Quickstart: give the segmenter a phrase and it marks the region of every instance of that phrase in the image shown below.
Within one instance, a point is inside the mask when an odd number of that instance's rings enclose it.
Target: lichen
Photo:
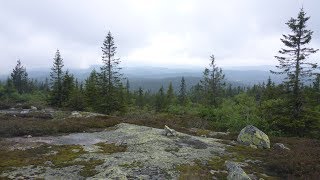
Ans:
[[[139,167],[139,168],[143,167],[143,163],[138,161],[135,161],[131,163],[126,163],[118,165],[121,167],[128,168],[134,168]]]

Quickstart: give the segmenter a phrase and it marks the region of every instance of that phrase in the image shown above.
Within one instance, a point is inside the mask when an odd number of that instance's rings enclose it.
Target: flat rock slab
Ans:
[[[63,136],[42,137],[22,138],[9,138],[5,140],[21,144],[27,147],[27,145],[32,146],[32,145],[42,143],[56,145],[71,145],[75,144],[82,145],[86,153],[81,156],[81,159],[97,159],[105,161],[102,165],[96,166],[97,174],[92,177],[98,179],[104,178],[117,179],[177,179],[180,173],[176,171],[176,166],[182,164],[192,164],[196,160],[204,161],[215,156],[219,156],[225,153],[225,145],[221,144],[218,139],[193,136],[177,132],[177,136],[164,136],[164,129],[159,129],[148,127],[129,124],[125,123],[121,123],[111,129],[100,132],[88,133],[75,133]],[[29,167],[19,168],[3,174],[3,176],[14,175],[23,173],[25,177],[30,177],[34,178],[34,174],[37,174],[36,177],[51,179],[59,178],[60,179],[83,179],[78,173],[82,167],[71,167],[55,169],[51,167]],[[117,145],[126,145],[128,149],[124,152],[109,154],[99,153],[99,148],[95,144],[101,142],[110,144],[113,143]],[[35,169],[40,169],[37,173]],[[57,174],[56,178],[53,174]],[[72,170],[72,175],[69,174]]]

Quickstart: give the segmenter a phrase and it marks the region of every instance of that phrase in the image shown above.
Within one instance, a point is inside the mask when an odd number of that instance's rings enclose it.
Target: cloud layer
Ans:
[[[281,47],[280,38],[282,33],[288,33],[288,29],[285,24],[290,17],[295,17],[302,5],[311,19],[308,26],[314,31],[314,37],[312,45],[316,48],[320,48],[320,17],[320,13],[317,8],[320,7],[320,0],[263,0],[259,1],[253,0],[230,0],[226,1],[216,0],[129,0],[109,1],[101,0],[43,0],[39,1],[33,0],[24,1],[16,0],[0,0],[0,74],[9,72],[19,59],[29,68],[35,68],[50,67],[56,49],[60,49],[66,68],[85,68],[93,64],[101,63],[101,51],[100,47],[104,38],[109,30],[113,33],[118,49],[118,56],[122,58],[123,66],[206,66],[210,55],[215,54],[218,64],[224,66],[259,65],[274,64],[278,63],[273,57]],[[318,55],[312,58],[320,59]]]

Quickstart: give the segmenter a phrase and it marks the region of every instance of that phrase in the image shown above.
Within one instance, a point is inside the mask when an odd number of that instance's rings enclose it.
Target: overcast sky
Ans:
[[[209,62],[209,56],[214,53],[218,65],[223,66],[273,65],[278,63],[273,57],[282,46],[280,40],[281,34],[289,32],[285,24],[291,17],[296,17],[300,8],[303,4],[305,10],[310,17],[309,28],[314,31],[314,37],[311,45],[315,48],[320,48],[320,0],[314,0],[165,0],[65,0],[0,0],[0,74],[10,72],[19,58],[28,69],[51,67],[55,51],[59,48],[66,68],[86,68],[93,64],[101,64],[101,45],[109,30],[114,36],[117,47],[117,56],[121,58],[123,66],[199,67],[205,67]],[[313,59],[320,59],[319,52]]]

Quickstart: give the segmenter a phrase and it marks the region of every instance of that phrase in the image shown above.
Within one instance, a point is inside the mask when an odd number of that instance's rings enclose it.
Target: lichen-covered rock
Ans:
[[[250,125],[249,125],[242,129],[238,136],[237,141],[241,144],[246,145],[251,147],[266,148],[270,148],[270,141],[268,136],[263,132],[254,126]]]
[[[82,149],[79,153],[84,153],[71,163],[78,162],[81,164],[92,160],[102,161],[100,165],[88,164],[95,170],[91,177],[82,177],[80,172],[89,168],[81,165],[77,165],[60,168],[44,165],[35,166],[36,170],[31,170],[31,166],[27,168],[21,167],[6,172],[0,175],[0,179],[7,176],[13,179],[21,179],[19,174],[23,174],[24,178],[34,179],[38,178],[51,179],[132,179],[146,179],[150,180],[165,179],[178,179],[180,174],[176,167],[185,164],[189,164],[196,161],[205,162],[209,159],[216,156],[223,156],[227,153],[225,149],[226,145],[220,143],[218,139],[193,136],[175,131],[179,135],[170,137],[164,136],[164,129],[158,129],[149,127],[123,123],[120,123],[114,127],[100,132],[80,133],[76,133],[60,136],[53,136],[26,138],[17,137],[5,139],[13,143],[9,144],[17,144],[22,147],[28,147],[46,143],[49,146],[62,145],[66,146],[81,145]],[[116,146],[105,146],[113,150],[109,152],[102,150],[101,143],[113,144]],[[126,145],[126,151],[118,151],[116,145]],[[77,148],[72,147],[69,152],[77,154]],[[55,156],[54,151],[49,150],[48,156]]]
[[[38,110],[37,107],[33,106],[32,105],[30,109],[33,111],[37,111]]]
[[[72,111],[74,112],[71,112],[71,116],[69,117],[76,117],[77,118],[82,117],[82,114],[76,111]]]
[[[225,164],[227,168],[228,172],[228,174],[227,179],[230,180],[251,180],[251,179],[244,171],[240,166],[239,164],[231,161],[226,161]]]
[[[281,143],[275,143],[273,146],[274,149],[281,150],[291,150],[283,144]]]
[[[168,136],[176,136],[177,134],[175,130],[170,128],[169,128],[166,124],[164,128],[165,132],[165,135]]]

